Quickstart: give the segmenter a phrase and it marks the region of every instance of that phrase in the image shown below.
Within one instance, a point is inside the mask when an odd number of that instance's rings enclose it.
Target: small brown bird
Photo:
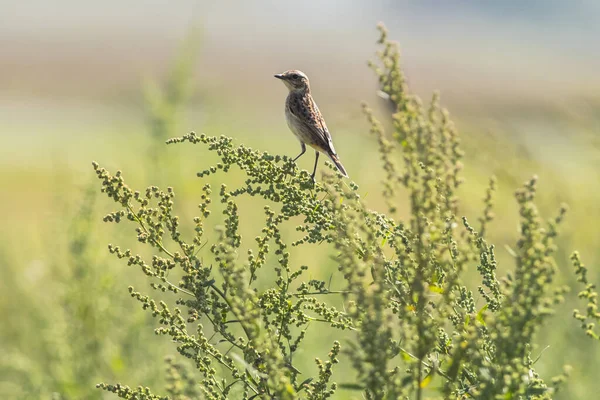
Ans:
[[[335,151],[330,134],[323,118],[316,104],[311,95],[308,77],[302,72],[298,70],[289,70],[281,74],[274,75],[276,78],[281,79],[289,90],[285,106],[285,114],[287,123],[290,129],[299,140],[301,144],[301,153],[292,161],[295,161],[306,152],[306,144],[315,149],[316,157],[312,177],[314,180],[320,152],[326,154],[345,177],[349,177],[347,173]]]

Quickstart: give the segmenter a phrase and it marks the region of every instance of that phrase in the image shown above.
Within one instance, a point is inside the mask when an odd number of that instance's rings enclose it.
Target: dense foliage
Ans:
[[[567,378],[567,373],[550,379],[537,375],[533,350],[536,336],[568,290],[555,284],[554,241],[567,208],[562,207],[554,218],[544,222],[535,207],[536,177],[515,192],[520,214],[520,238],[513,248],[514,264],[507,275],[499,279],[494,245],[485,240],[493,214],[495,180],[491,177],[480,218],[472,221],[461,215],[458,189],[462,181],[460,140],[447,111],[441,108],[436,94],[426,106],[408,90],[399,63],[399,51],[381,26],[379,62],[371,64],[379,78],[381,95],[391,108],[393,132],[388,135],[369,107],[364,106],[386,175],[382,185],[388,208],[387,215],[370,209],[355,183],[343,180],[331,165],[316,184],[286,156],[276,156],[235,144],[231,138],[191,134],[169,140],[168,144],[189,143],[216,154],[221,161],[197,174],[200,179],[239,170],[245,178],[234,187],[204,185],[192,236],[183,233],[183,222],[175,213],[175,188],[150,187],[140,192],[128,187],[120,171],[114,174],[93,163],[104,193],[119,206],[104,221],[136,224],[138,241],[153,249],[149,258],[112,244],[109,252],[140,269],[151,282],[152,293],[130,286],[130,295],[157,319],[156,333],[176,343],[181,358],[192,360],[195,371],[182,362],[168,359],[168,395],[154,395],[149,388],[102,383],[98,386],[123,398],[140,399],[234,398],[321,399],[344,394],[369,399],[478,398],[482,399],[551,398]],[[319,373],[311,377],[295,366],[298,352],[313,354],[304,339],[309,330],[339,330],[340,340],[331,341],[329,355],[314,354]],[[291,263],[291,253],[300,254],[318,245],[327,246],[341,273],[331,282],[310,279],[310,271],[320,266]],[[241,236],[239,200],[252,195],[263,204],[264,222],[260,235],[251,239]],[[589,336],[597,338],[592,321],[598,319],[595,288],[587,280],[585,270],[576,253],[572,257],[579,279],[586,287],[579,295],[588,301],[587,312],[574,312]],[[463,277],[468,270],[477,270],[481,284],[471,288]],[[336,376],[336,369],[341,362],[351,364],[354,375]],[[409,218],[398,217],[397,204],[410,203]],[[217,237],[206,232],[208,224],[217,227]],[[283,234],[293,228],[297,234]]]

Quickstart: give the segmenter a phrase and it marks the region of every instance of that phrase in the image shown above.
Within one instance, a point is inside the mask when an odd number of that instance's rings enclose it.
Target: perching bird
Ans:
[[[314,179],[320,152],[326,154],[345,177],[349,177],[347,173],[335,151],[330,134],[323,118],[316,104],[311,95],[308,77],[303,72],[296,70],[289,70],[281,74],[274,75],[276,78],[281,79],[289,90],[285,106],[285,114],[287,123],[290,129],[299,140],[301,144],[301,153],[293,160],[294,162],[306,152],[306,145],[315,149],[316,157],[312,177]]]

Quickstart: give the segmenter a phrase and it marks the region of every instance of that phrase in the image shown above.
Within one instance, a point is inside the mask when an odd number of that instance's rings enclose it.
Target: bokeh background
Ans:
[[[202,182],[194,175],[213,161],[196,146],[163,146],[164,138],[193,131],[234,137],[237,142],[279,154],[296,155],[300,148],[284,122],[283,105],[287,90],[272,75],[294,67],[310,75],[314,95],[334,137],[335,146],[351,176],[368,195],[369,205],[384,210],[377,186],[383,177],[375,147],[359,105],[366,100],[385,121],[386,115],[376,91],[376,80],[365,64],[376,52],[376,22],[383,21],[403,49],[403,64],[411,89],[426,99],[438,89],[464,140],[466,184],[462,190],[464,214],[475,220],[489,175],[498,176],[497,220],[492,226],[489,239],[497,245],[501,274],[511,269],[510,249],[517,236],[518,215],[512,197],[515,188],[536,173],[540,178],[539,203],[542,213],[549,218],[563,201],[570,206],[558,253],[560,283],[575,286],[567,256],[577,248],[590,268],[591,280],[599,283],[600,237],[600,2],[594,0],[414,1],[190,1],[20,1],[0,0],[0,353],[0,398],[50,398],[55,392],[70,400],[105,396],[93,386],[100,381],[148,385],[160,392],[164,384],[162,358],[173,353],[173,345],[152,333],[153,322],[127,294],[129,284],[149,291],[143,275],[106,254],[108,242],[136,248],[133,227],[104,225],[100,217],[112,207],[100,194],[91,166],[92,159],[113,171],[122,168],[129,183],[138,189],[155,184],[175,186],[182,217],[193,217]],[[539,338],[533,354],[543,353],[536,366],[545,379],[559,373],[563,363],[573,365],[572,380],[558,399],[588,398],[599,391],[600,350],[597,344],[587,339],[571,317],[576,292],[571,294]],[[334,269],[326,253],[317,249],[311,256],[314,277],[326,279]],[[317,335],[308,338],[324,357],[332,341]],[[247,217],[248,225],[262,224],[262,212]],[[299,160],[302,168],[312,168],[312,154]],[[340,391],[337,398],[352,398],[356,393]],[[306,369],[314,368],[311,354],[307,354]]]

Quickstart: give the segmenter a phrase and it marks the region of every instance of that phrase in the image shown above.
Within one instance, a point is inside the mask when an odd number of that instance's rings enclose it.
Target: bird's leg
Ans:
[[[319,151],[315,150],[315,154],[316,154],[315,158],[315,162],[313,172],[311,176],[313,180],[314,181],[319,157],[320,154]]]
[[[302,156],[306,151],[306,146],[305,144],[301,142],[301,152],[298,156],[293,159],[293,163],[294,162]]]

